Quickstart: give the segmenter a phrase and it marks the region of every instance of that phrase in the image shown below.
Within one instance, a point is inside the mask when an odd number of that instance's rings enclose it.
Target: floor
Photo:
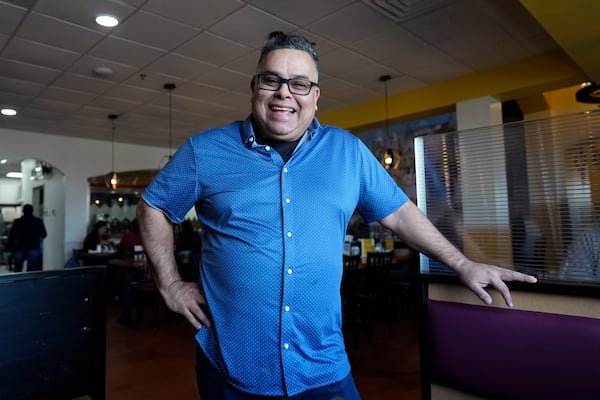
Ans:
[[[194,360],[195,346],[192,328],[178,316],[171,314],[155,331],[151,325],[149,309],[145,314],[142,326],[136,329],[127,328],[117,323],[118,308],[116,304],[109,304],[107,328],[107,400],[143,399],[147,400],[171,398],[176,399],[200,399],[196,389],[194,371]],[[349,331],[347,338],[349,345],[348,351],[352,366],[355,380],[364,400],[377,400],[398,399],[409,400],[421,398],[417,329],[415,320],[411,317],[403,317],[395,324],[393,335],[389,336],[386,323],[377,324],[372,342],[368,343],[363,339],[356,346]]]

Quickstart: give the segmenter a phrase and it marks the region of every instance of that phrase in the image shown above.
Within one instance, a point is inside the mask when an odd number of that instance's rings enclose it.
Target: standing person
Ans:
[[[46,229],[42,219],[38,218],[33,215],[34,208],[30,203],[23,206],[23,216],[14,221],[10,230],[8,238],[9,247],[14,253],[14,272],[21,272],[23,269],[23,263],[27,260],[27,271],[36,271],[41,270],[42,259],[41,242],[47,235]]]
[[[535,282],[535,278],[514,271],[472,261],[450,244],[407,197],[360,139],[342,129],[321,125],[315,117],[319,95],[317,54],[310,42],[302,36],[273,33],[262,50],[255,75],[250,83],[252,112],[246,120],[202,132],[189,138],[144,192],[137,211],[143,242],[154,268],[159,290],[170,308],[183,315],[197,330],[197,378],[201,399],[262,399],[266,396],[309,399],[360,399],[352,378],[342,335],[340,289],[342,273],[342,254],[347,226],[355,209],[369,222],[378,221],[408,244],[452,267],[466,285],[488,304],[492,299],[483,288],[490,285],[499,290],[508,304],[512,305],[510,293],[503,280]],[[201,284],[181,281],[175,261],[172,222],[181,222],[193,205],[203,226]]]

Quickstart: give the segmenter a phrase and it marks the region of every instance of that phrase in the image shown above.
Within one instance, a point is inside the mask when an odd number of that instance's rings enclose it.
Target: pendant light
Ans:
[[[169,91],[169,118],[168,116],[169,122],[169,154],[168,159],[170,160],[172,157],[172,103],[172,92],[176,87],[177,86],[173,83],[166,83],[163,87]]]
[[[378,79],[384,83],[385,103],[385,111],[386,133],[386,139],[388,140],[390,139],[389,124],[388,95],[388,91],[387,82],[391,79],[391,75],[383,75]],[[381,160],[385,168],[388,169],[392,168],[394,164],[394,152],[392,148],[388,148],[384,153]]]
[[[112,157],[111,172],[106,176],[105,183],[108,188],[113,190],[117,189],[119,181],[118,175],[115,170],[115,135],[116,127],[115,122],[118,117],[118,114],[111,114],[107,116],[112,122]]]

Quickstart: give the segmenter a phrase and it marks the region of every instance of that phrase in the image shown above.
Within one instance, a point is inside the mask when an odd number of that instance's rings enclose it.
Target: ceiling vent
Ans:
[[[406,21],[421,15],[444,7],[456,1],[454,0],[362,0],[363,3],[380,13],[397,22],[401,22]]]

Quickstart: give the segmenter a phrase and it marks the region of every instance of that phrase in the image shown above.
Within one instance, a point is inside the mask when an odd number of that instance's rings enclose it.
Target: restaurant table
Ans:
[[[121,314],[118,318],[118,322],[128,327],[133,327],[136,325],[132,315],[133,283],[145,278],[144,276],[148,270],[148,263],[144,260],[125,259],[119,258],[114,258],[109,260],[108,266],[109,271],[112,269],[120,282],[120,286],[119,301],[121,305]]]
[[[76,253],[76,257],[82,264],[82,266],[90,266],[103,265],[107,266],[110,260],[120,257],[117,251],[95,252],[97,251],[79,251]]]

